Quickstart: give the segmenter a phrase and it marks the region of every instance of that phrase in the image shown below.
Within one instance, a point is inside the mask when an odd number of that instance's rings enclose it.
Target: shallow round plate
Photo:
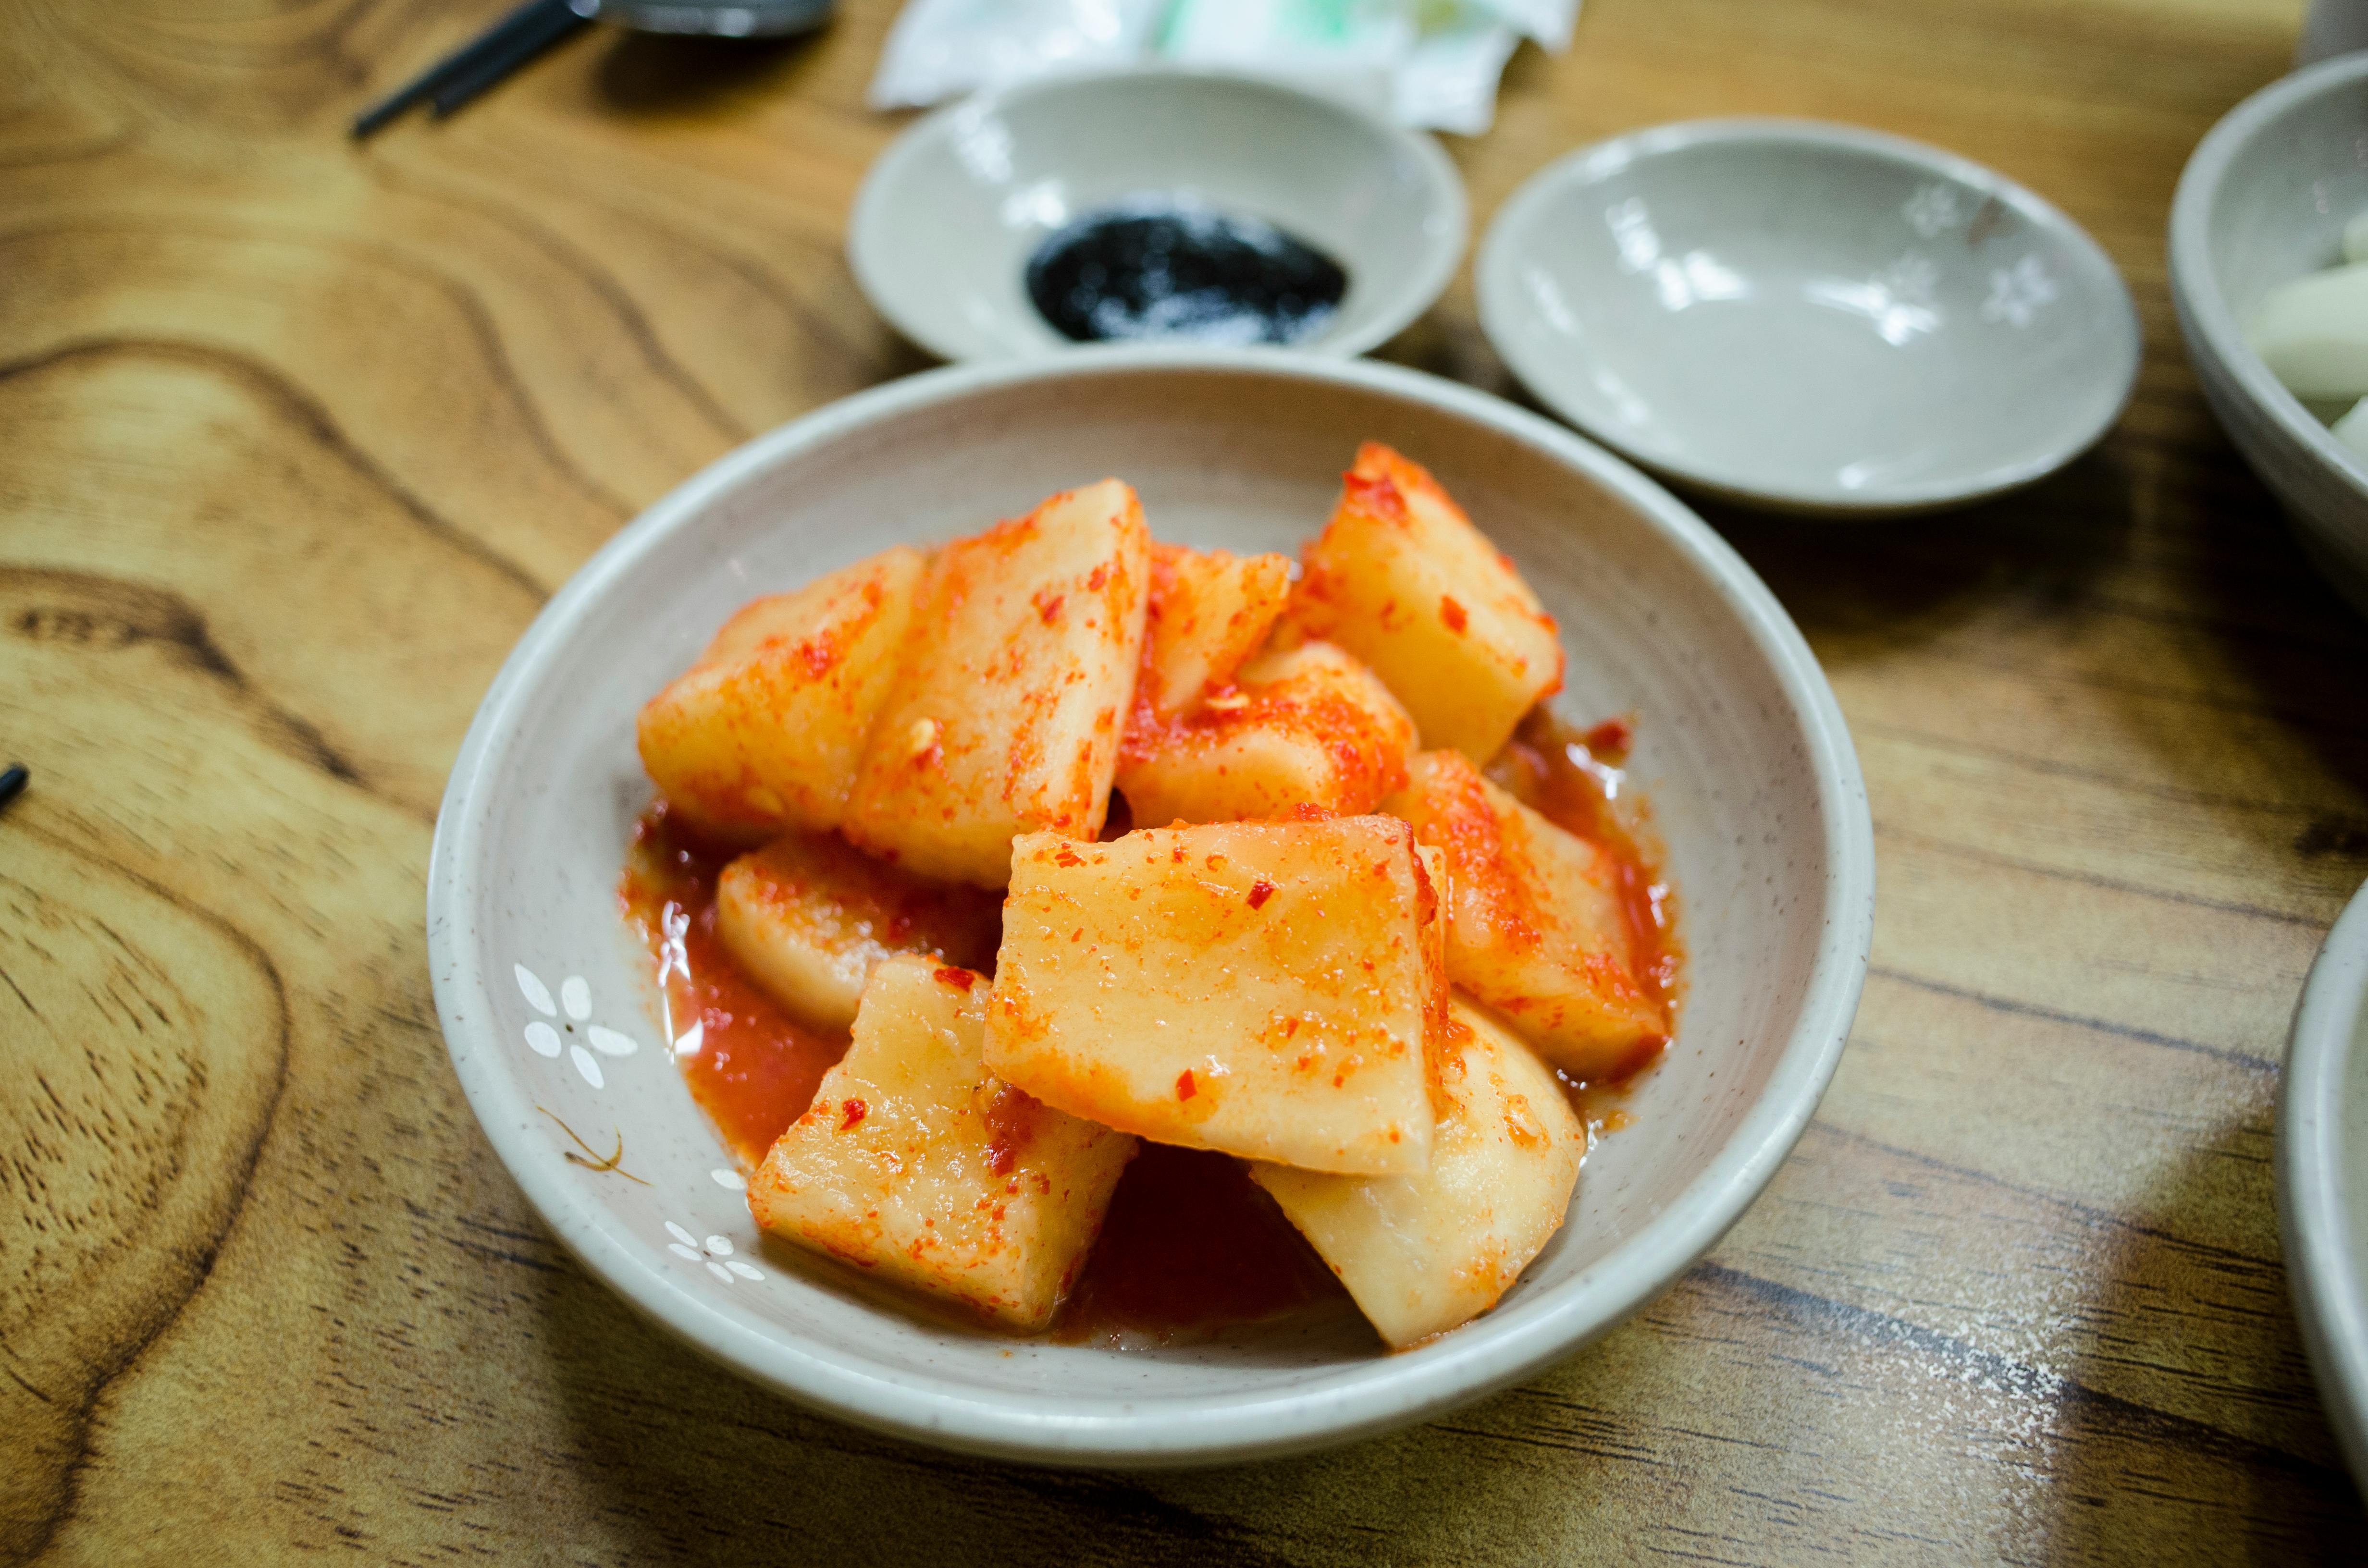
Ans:
[[[2242,326],[2271,288],[2340,262],[2343,227],[2368,206],[2368,52],[2328,60],[2262,89],[2230,111],[2199,144],[2180,177],[2169,223],[2169,274],[2182,335],[2206,401],[2250,467],[2283,504],[2305,551],[2339,590],[2368,614],[2368,459],[2334,437],[2328,422],[2345,411],[2340,404],[2314,411],[2284,388],[2251,347]]]
[[[1534,1373],[1650,1301],[1706,1250],[1762,1188],[1808,1119],[1838,1060],[1861,984],[1872,914],[1873,842],[1859,767],[1828,686],[1792,623],[1750,570],[1689,510],[1632,468],[1556,426],[1465,388],[1392,367],[1271,351],[1099,351],[1021,365],[945,369],[865,392],[754,441],[684,484],[603,548],[536,619],[487,695],[453,770],[438,825],[427,900],[433,980],[452,1062],[492,1144],[551,1228],[592,1272],[659,1323],[753,1379],[856,1422],[973,1451],[1071,1463],[1178,1464],[1300,1449],[1406,1424]],[[1681,903],[1691,978],[1679,1034],[1626,1105],[1634,1120],[1589,1154],[1567,1224],[1494,1312],[1424,1346],[1390,1356],[1355,1313],[1127,1349],[1008,1338],[936,1316],[837,1266],[758,1237],[721,1145],[675,1074],[612,892],[647,785],[633,748],[637,706],[690,661],[734,608],[899,541],[938,541],[1019,513],[1047,494],[1113,472],[1134,483],[1160,536],[1207,547],[1293,550],[1326,521],[1358,440],[1382,438],[1433,466],[1561,619],[1570,673],[1557,706],[1573,720],[1639,712],[1634,777],[1648,790]],[[621,1144],[622,1176],[572,1164],[566,1127],[605,1155]]]
[[[2324,1403],[2358,1485],[2368,1492],[2368,888],[2362,889],[2330,932],[2308,978],[2295,1018],[2278,1114],[2278,1194],[2283,1239],[2297,1312]]]
[[[1426,310],[1452,278],[1467,241],[1467,203],[1454,168],[1433,140],[1351,106],[1263,80],[1163,68],[1048,77],[983,95],[928,116],[907,130],[872,166],[852,214],[848,250],[859,283],[880,312],[915,343],[949,360],[1030,358],[1080,347],[1046,323],[1025,290],[1025,267],[1046,237],[1078,218],[1133,196],[1185,198],[1232,215],[1260,218],[1326,252],[1348,272],[1348,291],[1327,326],[1295,347],[1326,355],[1356,356],[1389,339]]]
[[[2118,273],[2096,244],[2052,206],[1996,173],[1935,148],[1862,130],[1803,121],[1743,119],[1687,122],[1629,134],[1567,155],[1522,186],[1494,222],[1482,247],[1476,277],[1483,327],[1510,369],[1540,399],[1578,426],[1672,478],[1748,503],[1827,515],[1885,515],[1964,504],[2036,480],[2076,458],[2111,427],[2135,384],[2140,341],[2135,310]]]

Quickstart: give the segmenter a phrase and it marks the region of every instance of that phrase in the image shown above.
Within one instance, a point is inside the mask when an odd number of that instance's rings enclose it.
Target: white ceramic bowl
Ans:
[[[2278,1197],[2284,1254],[2297,1313],[2324,1402],[2357,1483],[2368,1493],[2368,888],[2362,888],[2333,927],[2313,968],[2296,1013],[2278,1112]]]
[[[2170,220],[2169,258],[2173,298],[2191,358],[2208,403],[2245,460],[2283,506],[2304,547],[2339,589],[2368,613],[2368,461],[2336,439],[2320,418],[2280,384],[2250,347],[2241,325],[2271,287],[2339,262],[2341,229],[2368,207],[2368,55],[2351,53],[2297,73],[2247,98],[2218,123],[2192,155],[2178,187]]]
[[[1476,268],[1482,324],[1499,354],[1537,397],[1584,430],[1673,479],[1751,504],[1835,516],[1882,516],[1965,504],[2041,478],[2079,455],[2112,425],[2134,386],[2140,343],[2135,310],[2112,264],[2083,232],[2044,201],[1994,172],[1935,148],[1854,128],[1793,120],[1737,119],[1679,123],[1628,134],[1565,156],[1522,186],[1490,227]]]
[[[969,1450],[1061,1463],[1173,1464],[1300,1449],[1411,1422],[1532,1374],[1648,1302],[1707,1249],[1760,1190],[1808,1120],[1838,1058],[1860,994],[1871,923],[1873,848],[1861,780],[1843,721],[1810,651],[1751,570],[1683,506],[1623,463],[1550,423],[1465,388],[1393,367],[1272,351],[1099,351],[1024,365],[940,369],[854,397],[750,443],[687,483],[609,542],[545,608],[488,692],[453,770],[437,830],[427,912],[435,990],[455,1069],[495,1150],[552,1229],[591,1271],[656,1321],[753,1379],[856,1422]],[[691,659],[732,608],[900,540],[942,540],[1107,472],[1132,480],[1165,537],[1237,550],[1292,549],[1326,520],[1358,439],[1384,438],[1431,465],[1519,563],[1564,626],[1570,718],[1640,711],[1635,775],[1649,790],[1681,901],[1691,984],[1676,1042],[1628,1104],[1635,1121],[1590,1154],[1567,1225],[1496,1311],[1422,1348],[1390,1356],[1355,1316],[1133,1352],[1012,1339],[947,1324],[829,1264],[758,1238],[721,1144],[692,1104],[650,1021],[641,960],[624,936],[612,892],[633,818],[650,794],[632,742],[637,705]],[[630,1180],[568,1163],[561,1119],[605,1155],[620,1141]],[[593,1026],[637,1040],[630,1055],[598,1051]]]
[[[877,309],[910,340],[948,360],[1029,358],[1080,347],[1048,324],[1026,293],[1025,267],[1047,236],[1079,217],[1138,194],[1190,199],[1226,213],[1263,219],[1326,252],[1349,273],[1348,290],[1330,324],[1295,348],[1349,357],[1379,346],[1422,314],[1452,278],[1467,242],[1467,204],[1456,171],[1434,141],[1352,106],[1267,81],[1166,67],[1053,76],[979,96],[926,117],[902,134],[868,174],[852,213],[848,251],[858,282]]]

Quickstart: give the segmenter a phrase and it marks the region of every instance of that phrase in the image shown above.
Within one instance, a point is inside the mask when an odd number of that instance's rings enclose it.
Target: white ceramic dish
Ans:
[[[2336,439],[2320,417],[2280,384],[2250,347],[2241,326],[2271,287],[2339,262],[2342,226],[2368,204],[2368,54],[2351,54],[2299,72],[2247,98],[2218,123],[2192,153],[2178,187],[2169,228],[2169,275],[2180,327],[2206,400],[2248,463],[2284,506],[2301,542],[2335,585],[2368,614],[2368,461]]]
[[[2135,380],[2140,341],[2133,303],[2109,259],[2083,232],[2044,201],[1994,172],[1931,147],[1861,130],[1804,121],[1736,119],[1679,123],[1625,135],[1565,156],[1524,184],[1494,222],[1480,252],[1476,281],[1483,325],[1500,355],[1533,393],[1576,426],[1671,478],[1751,504],[1833,516],[1880,516],[1965,504],[2044,477],[2089,449],[2116,420]]]
[[[2297,1313],[2326,1408],[2358,1485],[2368,1494],[2368,888],[2362,888],[2333,927],[2313,968],[2296,1012],[2278,1113],[2278,1196],[2284,1252]]]
[[[593,1273],[660,1324],[758,1381],[859,1423],[968,1450],[1057,1462],[1145,1465],[1245,1458],[1335,1442],[1416,1420],[1532,1374],[1648,1302],[1707,1249],[1762,1188],[1812,1114],[1841,1050],[1861,983],[1872,917],[1873,845],[1861,779],[1845,725],[1817,665],[1773,597],[1728,546],[1656,484],[1559,426],[1468,389],[1394,367],[1273,351],[1097,351],[1024,365],[942,369],[851,398],[748,444],[681,486],[607,545],[544,609],[491,687],[453,769],[438,826],[427,901],[434,987],[455,1069],[494,1147],[552,1229]],[[650,794],[632,742],[635,710],[740,603],[901,540],[938,540],[1019,512],[1049,492],[1113,472],[1137,485],[1156,531],[1200,545],[1292,550],[1327,517],[1353,447],[1371,436],[1426,460],[1510,553],[1562,622],[1570,667],[1560,706],[1573,719],[1638,710],[1637,778],[1648,788],[1682,903],[1691,984],[1679,1037],[1628,1105],[1635,1121],[1590,1154],[1567,1225],[1495,1312],[1426,1346],[1390,1356],[1355,1316],[1134,1351],[1008,1339],[926,1315],[839,1267],[759,1240],[722,1148],[670,1065],[611,892],[633,819]],[[569,1164],[562,1119],[648,1186]]]
[[[1163,67],[1056,76],[988,93],[929,115],[903,133],[867,175],[849,222],[848,256],[859,283],[879,312],[913,342],[948,360],[1029,358],[1080,347],[1047,324],[1026,293],[1025,267],[1046,237],[1076,218],[1144,193],[1192,199],[1229,214],[1262,219],[1324,250],[1348,271],[1348,292],[1328,325],[1297,348],[1327,355],[1356,356],[1391,338],[1431,305],[1456,270],[1467,239],[1467,202],[1453,166],[1433,140],[1356,108],[1268,81]]]

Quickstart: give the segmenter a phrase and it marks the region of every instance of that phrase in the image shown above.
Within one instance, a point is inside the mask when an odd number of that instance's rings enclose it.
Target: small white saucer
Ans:
[[[2041,478],[2078,456],[2114,423],[2134,385],[2141,347],[2135,312],[2119,274],[2094,241],[2052,206],[1996,173],[1935,148],[1862,130],[1805,121],[1739,119],[1688,122],[1632,133],[1570,154],[1532,177],[1508,203],[1485,239],[1476,271],[1482,324],[1497,351],[1534,394],[1580,428],[1675,480],[1752,504],[1834,516],[1893,515],[1968,503]]]
[[[1295,347],[1337,357],[1360,354],[1389,339],[1429,306],[1454,273],[1467,240],[1467,202],[1453,166],[1434,141],[1355,107],[1262,80],[1164,68],[1058,75],[982,95],[928,116],[906,131],[876,163],[857,197],[848,248],[858,282],[882,316],[917,345],[949,360],[1016,359],[1080,347],[1044,321],[1024,286],[1028,263],[1048,234],[1095,210],[1142,196],[1168,197],[1270,223],[1326,253],[1348,272],[1348,291],[1326,327]]]

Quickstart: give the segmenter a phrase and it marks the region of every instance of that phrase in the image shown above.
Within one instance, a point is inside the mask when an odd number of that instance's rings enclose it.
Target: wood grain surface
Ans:
[[[717,47],[588,32],[450,122],[407,121],[356,149],[345,119],[486,22],[500,0],[8,0],[0,17],[0,748],[35,770],[0,839],[0,1559],[246,1563],[336,1551],[365,1561],[1373,1563],[1668,1558],[1718,1562],[2289,1561],[2361,1553],[2368,1528],[2314,1396],[2289,1306],[2272,1201],[2273,1105],[2289,1014],[2318,937],[2368,869],[2368,630],[2316,581],[2197,395],[2164,289],[2164,222],[2179,167],[2211,121],[2287,64],[2297,0],[1589,0],[1570,54],[1516,58],[1491,135],[1452,142],[1483,223],[1520,180],[1566,148],[1631,126],[1708,113],[1796,112],[1869,123],[1951,146],[2027,182],[2089,226],[2128,275],[2147,336],[2137,399],[2105,445],[2054,482],[1972,513],[1870,528],[1817,528],[1711,510],[1797,617],[1834,679],[1866,764],[1882,864],[1873,971],[1849,1054],[1799,1153],[1714,1255],[1634,1323],[1524,1388],[1397,1437],[1288,1463],[1148,1477],[1037,1472],[956,1460],[852,1432],[754,1390],[659,1336],[564,1258],[488,1152],[446,1065],[423,956],[424,872],[439,786],[480,692],[541,600],[637,508],[746,436],[923,363],[867,310],[839,249],[860,176],[902,122],[860,106],[891,5],[858,0],[818,42]],[[1514,393],[1476,328],[1468,277],[1388,357]]]

